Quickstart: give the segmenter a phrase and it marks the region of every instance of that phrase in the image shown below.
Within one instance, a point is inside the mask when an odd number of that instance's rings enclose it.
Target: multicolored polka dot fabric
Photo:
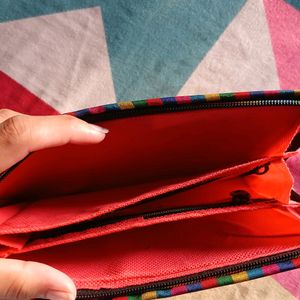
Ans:
[[[250,270],[232,274],[224,276],[211,278],[199,281],[192,284],[178,286],[170,289],[153,291],[146,292],[141,295],[130,296],[120,297],[113,298],[113,300],[150,300],[154,299],[170,297],[193,292],[207,289],[231,284],[259,278],[265,276],[274,274],[294,269],[300,267],[300,258],[275,264],[271,264],[260,268],[255,268]]]
[[[286,98],[298,93],[289,91],[300,87],[300,6],[298,0],[214,0],[210,1],[188,0],[71,0],[21,0],[15,1],[1,0],[0,8],[0,108],[9,108],[25,113],[40,115],[58,114],[74,111],[77,116],[82,117],[107,111],[133,109],[141,106],[170,105],[196,101],[234,101],[249,97],[249,93],[244,94],[240,91],[261,90],[287,90]],[[258,298],[270,300],[300,299],[300,269],[262,278],[234,291],[242,299],[253,299],[251,291],[257,292]],[[222,291],[222,299],[232,299],[232,290]],[[214,289],[210,289],[206,299],[217,299]],[[124,102],[115,99],[145,100]],[[234,96],[227,91],[238,91]],[[265,98],[266,92],[257,92]],[[296,161],[293,169],[300,168]],[[203,95],[185,97],[184,95]]]
[[[208,94],[203,95],[181,96],[158,98],[130,101],[120,101],[116,103],[93,107],[84,109],[69,113],[70,114],[79,117],[83,117],[89,115],[101,114],[106,112],[126,110],[131,110],[149,107],[158,106],[170,106],[188,104],[204,103],[213,102],[225,102],[262,100],[281,99],[285,100],[294,99],[300,99],[300,90],[275,90],[273,91],[263,91],[241,92],[230,93]]]

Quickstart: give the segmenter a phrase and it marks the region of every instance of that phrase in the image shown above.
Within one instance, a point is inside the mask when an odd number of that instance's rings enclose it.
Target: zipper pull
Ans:
[[[235,205],[249,204],[250,202],[250,193],[244,190],[236,190],[232,192],[231,193],[232,201],[234,204]]]
[[[259,175],[263,175],[269,171],[270,165],[271,163],[269,162],[265,164],[257,167],[241,175],[243,176],[254,175],[252,174]]]

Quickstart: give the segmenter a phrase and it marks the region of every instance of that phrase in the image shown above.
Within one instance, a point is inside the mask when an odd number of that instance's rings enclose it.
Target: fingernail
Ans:
[[[50,292],[49,290],[46,296],[46,299],[55,300],[75,300],[76,297],[77,296],[69,292],[58,291],[54,290],[50,290]]]
[[[104,133],[102,134],[106,134],[110,131],[108,129],[92,124],[88,124],[90,128],[94,131]]]

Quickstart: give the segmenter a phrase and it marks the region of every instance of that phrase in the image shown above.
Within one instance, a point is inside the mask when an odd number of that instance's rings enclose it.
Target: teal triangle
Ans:
[[[286,2],[293,6],[297,9],[300,10],[300,0],[286,0]]]
[[[18,0],[17,5],[15,1],[7,0],[2,0],[0,4],[0,21],[5,21],[95,6],[100,6],[102,11],[115,90],[118,99],[140,99],[176,95],[180,89],[200,62],[244,4],[246,0],[235,0],[225,1],[215,0],[211,1],[189,0],[47,0]]]

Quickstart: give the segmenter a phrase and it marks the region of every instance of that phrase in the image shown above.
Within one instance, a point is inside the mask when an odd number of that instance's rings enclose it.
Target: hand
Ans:
[[[0,173],[25,157],[29,153],[40,149],[72,143],[76,144],[99,143],[104,139],[108,130],[85,122],[74,117],[66,115],[58,116],[29,116],[5,109],[0,111]],[[68,300],[75,299],[76,295],[76,289],[74,284],[68,276],[61,272],[49,266],[34,262],[30,262],[11,259],[0,259],[0,299],[28,299],[39,298],[55,300]]]

